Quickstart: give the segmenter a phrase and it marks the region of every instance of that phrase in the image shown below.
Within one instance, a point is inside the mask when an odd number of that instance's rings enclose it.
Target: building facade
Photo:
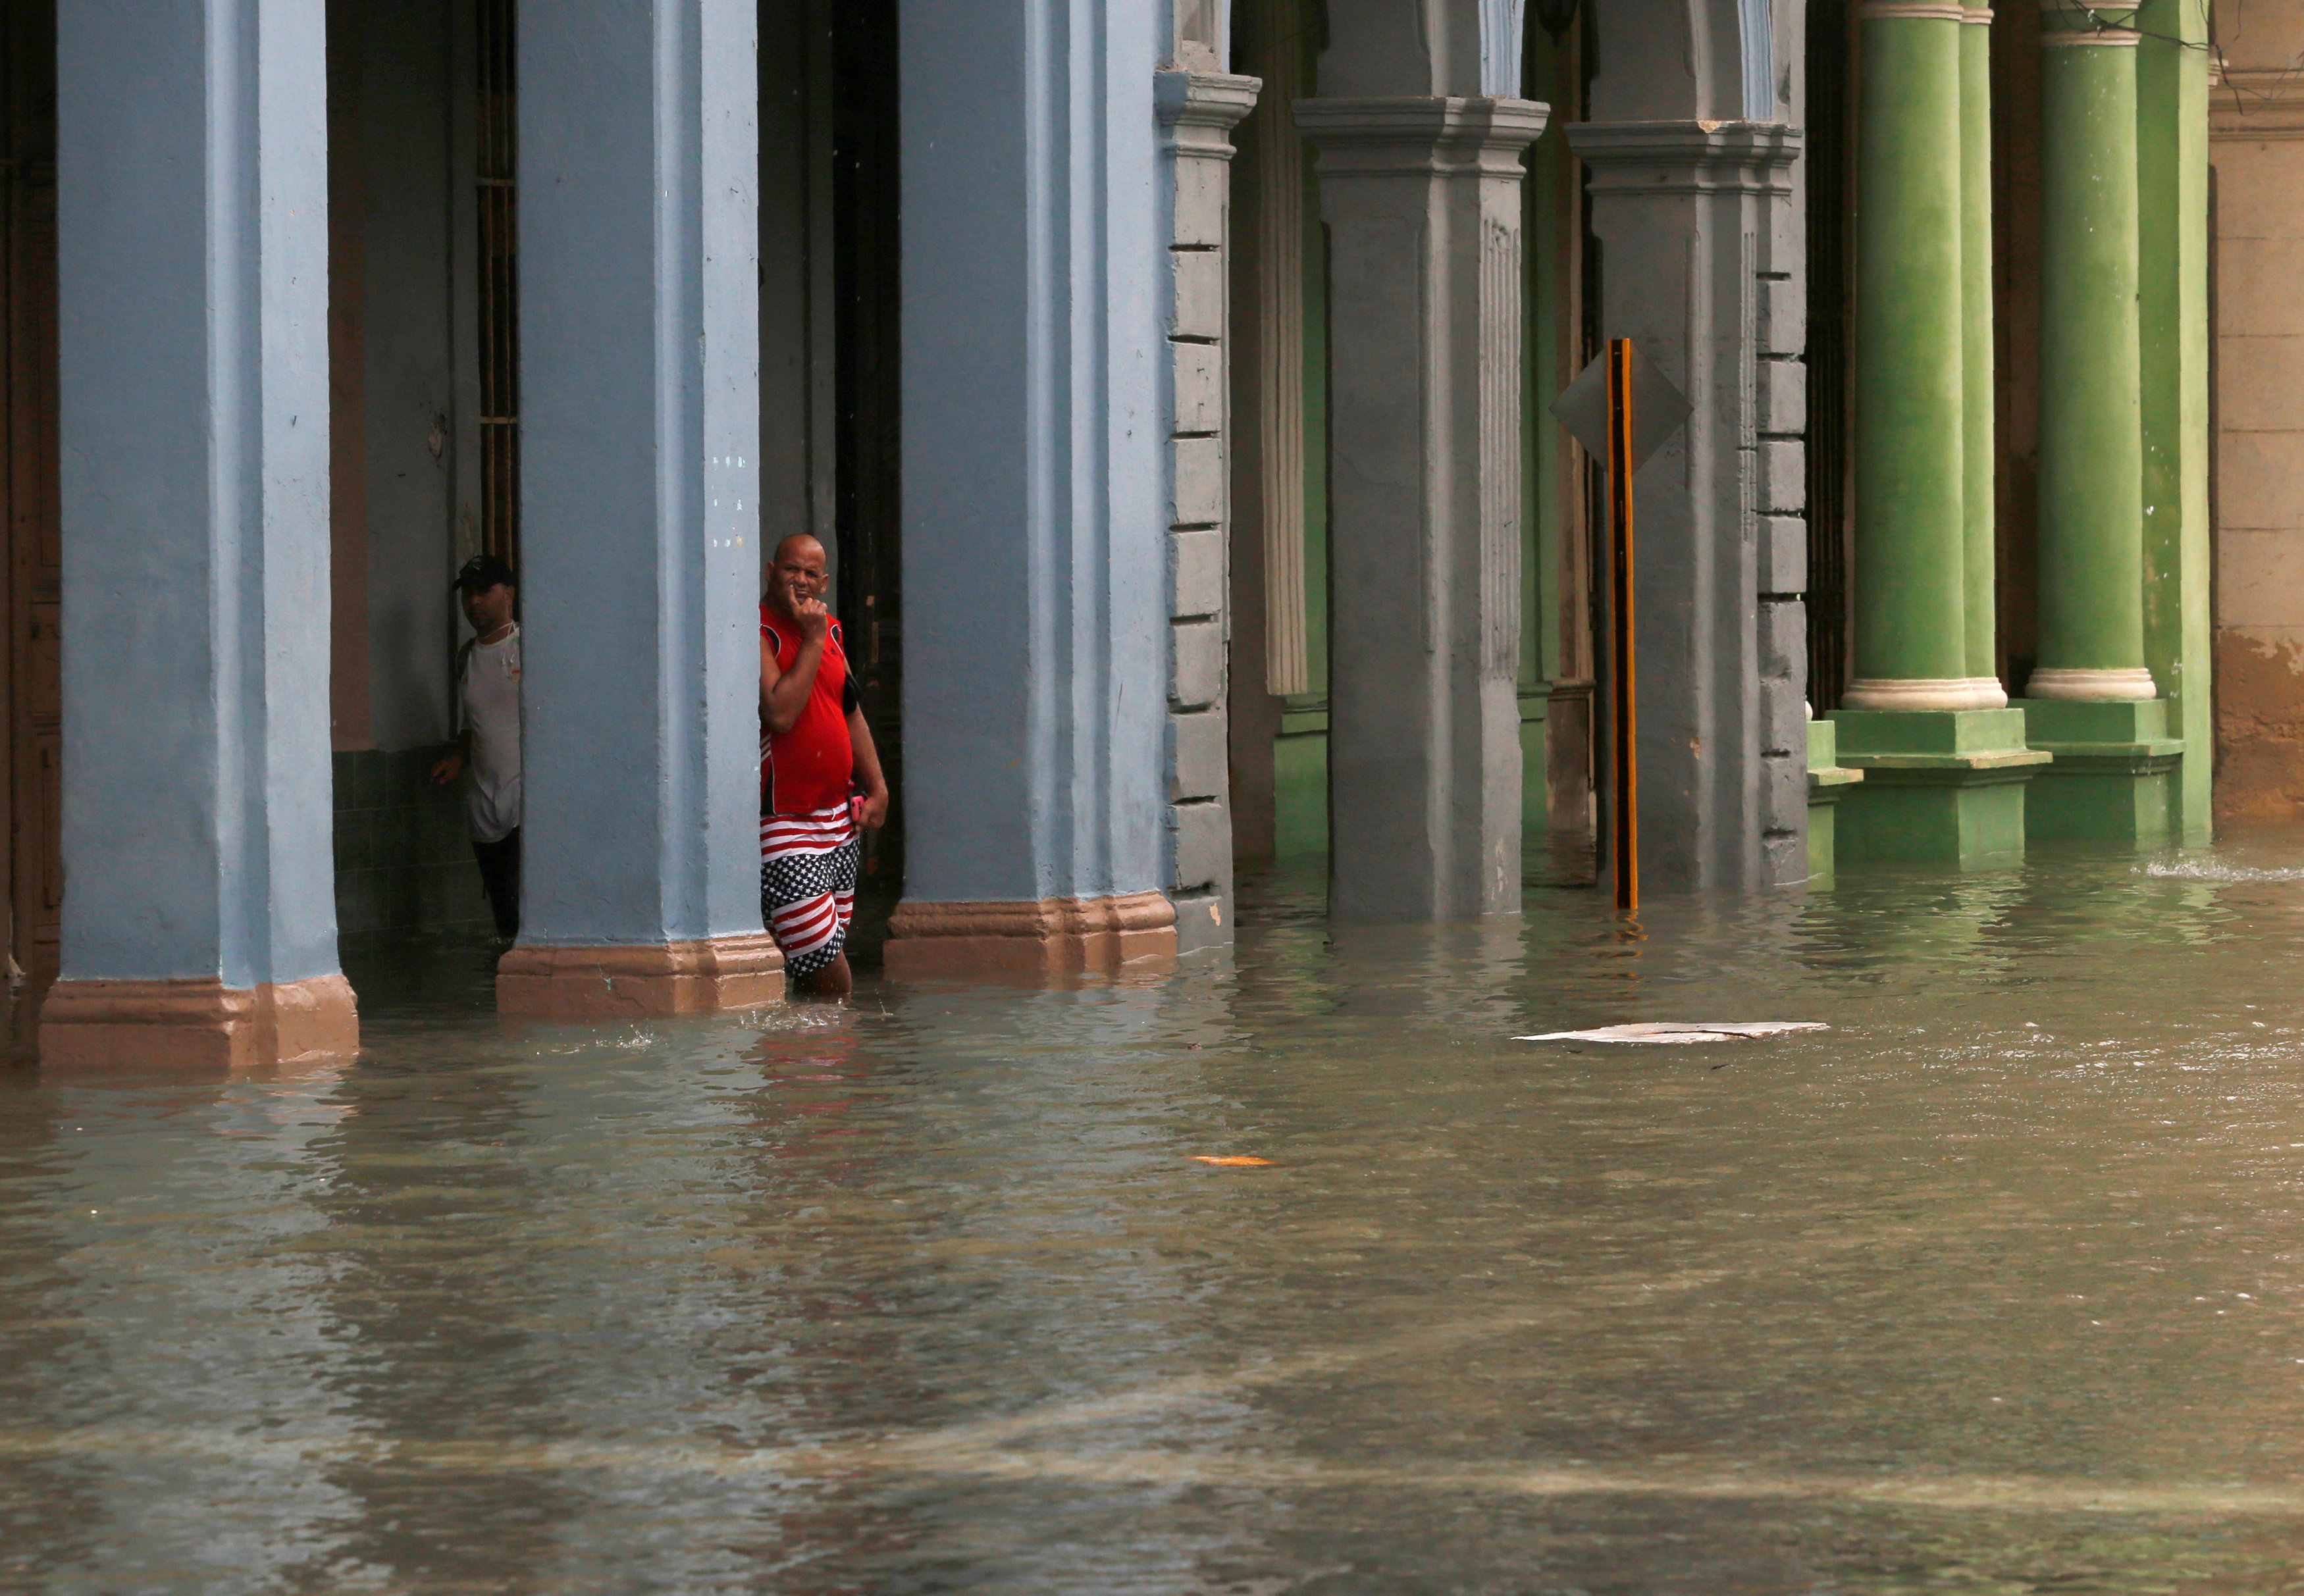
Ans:
[[[2211,551],[2208,459],[2210,40],[2180,4],[1994,13],[1945,0],[911,0],[197,1],[168,13],[100,1],[12,9],[4,46],[13,953],[40,983],[44,1055],[234,1063],[343,1050],[358,1034],[340,945],[482,919],[453,799],[421,779],[449,728],[453,571],[484,548],[521,570],[528,805],[523,932],[497,970],[507,1012],[596,1018],[749,1006],[781,992],[781,962],[758,914],[755,606],[764,556],[789,531],[817,534],[898,806],[866,870],[859,934],[898,974],[1045,973],[1188,957],[1231,940],[1239,869],[1324,859],[1333,915],[1413,920],[1518,912],[1530,874],[1605,875],[1608,531],[1601,477],[1549,409],[1608,339],[1628,338],[1690,408],[1637,477],[1639,816],[1648,891],[1790,890],[1872,858],[2002,865],[2039,836],[2147,844],[2205,837],[2212,804]]]

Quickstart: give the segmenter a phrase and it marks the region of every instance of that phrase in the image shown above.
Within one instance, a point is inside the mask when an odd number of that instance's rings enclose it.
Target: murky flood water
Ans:
[[[369,1051],[313,1079],[198,1085],[0,1075],[0,1587],[12,1592],[2264,1592],[2304,1585],[2304,845],[2263,843],[2150,862],[2059,856],[2010,874],[1850,879],[1831,893],[1733,908],[1652,905],[1640,941],[1621,937],[1591,892],[1537,892],[1510,925],[1331,930],[1287,882],[1264,887],[1235,957],[1159,982],[1051,992],[865,985],[855,1006],[594,1032],[498,1024],[472,949],[360,967]],[[1627,1019],[1822,1019],[1834,1030],[1743,1044],[1628,1049],[1512,1042],[1513,1034]]]

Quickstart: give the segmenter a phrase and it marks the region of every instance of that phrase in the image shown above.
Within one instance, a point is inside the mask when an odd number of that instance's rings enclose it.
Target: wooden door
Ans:
[[[57,967],[64,884],[61,858],[60,521],[58,496],[56,262],[53,4],[7,6],[0,73],[5,151],[0,192],[0,337],[4,337],[4,421],[9,643],[6,654],[10,761],[7,784],[12,954],[36,982],[52,979]]]

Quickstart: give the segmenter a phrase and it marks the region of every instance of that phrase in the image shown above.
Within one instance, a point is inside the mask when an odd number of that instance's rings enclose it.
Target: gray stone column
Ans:
[[[1171,656],[1167,753],[1167,894],[1174,908],[1179,953],[1232,940],[1232,842],[1228,775],[1227,682],[1229,525],[1227,447],[1229,423],[1228,262],[1231,130],[1253,106],[1258,84],[1254,78],[1172,70],[1159,74],[1155,96],[1170,162],[1169,412]]]
[[[1520,899],[1521,758],[1517,695],[1520,492],[1520,154],[1543,128],[1547,108],[1525,100],[1417,96],[1300,101],[1297,125],[1320,148],[1320,190],[1331,245],[1331,913],[1357,918],[1431,918],[1517,911]]]
[[[1800,134],[1775,122],[1655,120],[1575,123],[1568,136],[1588,169],[1592,225],[1601,242],[1602,334],[1630,338],[1694,404],[1686,426],[1665,443],[1636,477],[1641,857],[1647,887],[1755,889],[1807,877],[1805,520],[1805,287],[1796,259],[1779,258],[1783,215]]]
[[[216,1068],[352,1051],[359,1035],[352,992],[338,973],[331,838],[326,54],[322,6],[216,0],[153,7],[91,3],[63,5],[58,19],[64,851],[63,976],[43,1006],[40,1047],[48,1065],[118,1062]]]
[[[522,937],[498,967],[499,1004],[509,1011],[600,1017],[701,1010],[759,1003],[782,991],[781,958],[760,925],[758,833],[758,603],[759,519],[755,9],[750,0],[529,0],[521,7],[519,122],[526,791]]]

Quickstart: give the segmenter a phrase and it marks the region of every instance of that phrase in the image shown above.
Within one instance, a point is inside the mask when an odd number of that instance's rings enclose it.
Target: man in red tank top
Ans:
[[[839,626],[822,604],[826,561],[819,541],[801,533],[786,538],[776,549],[761,611],[762,827],[762,916],[785,957],[787,975],[800,990],[832,996],[846,995],[853,983],[843,949],[852,913],[860,849],[860,830],[877,830],[885,821],[889,794],[844,655]]]

